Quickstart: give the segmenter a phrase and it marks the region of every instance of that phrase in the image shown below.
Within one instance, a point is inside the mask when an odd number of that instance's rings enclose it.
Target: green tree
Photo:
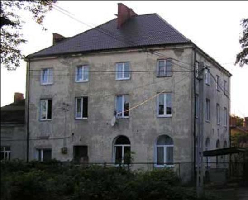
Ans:
[[[243,28],[243,30],[241,38],[239,40],[240,45],[241,43],[241,48],[242,48],[241,52],[237,54],[236,59],[235,65],[236,64],[240,63],[239,64],[242,68],[244,65],[248,65],[248,18],[241,20],[241,24]]]
[[[19,48],[20,45],[28,41],[23,38],[22,29],[23,25],[25,22],[23,21],[19,11],[22,10],[31,14],[36,23],[41,25],[44,31],[43,22],[45,15],[48,11],[52,10],[53,4],[57,1],[53,0],[36,0],[38,1],[30,0],[20,0],[18,1],[1,1],[0,14],[0,18],[1,40],[1,62],[2,66],[7,67],[8,70],[12,70],[20,66],[20,60],[24,58],[24,56]]]

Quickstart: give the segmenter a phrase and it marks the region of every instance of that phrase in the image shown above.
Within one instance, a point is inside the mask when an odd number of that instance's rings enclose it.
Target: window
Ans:
[[[89,66],[77,66],[76,69],[75,81],[78,82],[85,82],[89,80]]]
[[[75,110],[76,110],[75,114],[75,118],[78,119],[84,119],[88,117],[88,97],[77,97],[75,101],[76,101],[75,103],[76,107]]]
[[[205,142],[205,151],[211,150],[209,149],[210,147],[210,140],[208,137]],[[206,157],[206,166],[208,169],[210,161],[210,157]]]
[[[73,149],[74,161],[79,162],[88,162],[88,147],[86,146],[74,146]]]
[[[162,93],[164,94],[159,94],[157,101],[158,102],[157,105],[157,113],[159,117],[168,117],[172,116],[172,97],[171,93]]]
[[[205,71],[205,83],[208,85],[210,85],[210,71],[211,70],[207,69]]]
[[[228,114],[227,109],[228,108],[224,107],[224,125],[226,128],[228,121]]]
[[[220,124],[220,108],[219,104],[216,104],[216,118],[217,124]]]
[[[11,151],[10,150],[10,146],[1,146],[1,160],[7,161],[10,160]]]
[[[41,84],[44,85],[48,85],[53,83],[53,72],[52,68],[44,68],[46,69],[42,69],[41,74]]]
[[[50,149],[37,149],[37,157],[38,161],[43,162],[50,161],[52,158],[52,150]]]
[[[117,118],[128,118],[129,116],[129,95],[118,95],[116,98],[116,114]]]
[[[224,148],[227,148],[227,143],[228,142],[224,141]]]
[[[173,147],[174,147],[172,138],[166,135],[162,135],[158,137],[155,150],[156,150],[156,158],[155,156],[156,162],[156,166],[169,166],[173,165]]]
[[[196,112],[195,110],[196,114],[196,118],[200,117],[199,116],[199,96],[200,95],[196,94],[196,107],[195,105]]]
[[[43,120],[48,120],[52,119],[52,100],[50,99],[44,99],[40,101],[40,119]]]
[[[219,138],[216,142],[216,149],[219,149],[220,147],[220,143]],[[219,161],[218,156],[216,156],[216,167],[218,167]]]
[[[216,87],[217,91],[220,91],[220,79],[218,75],[216,75]]]
[[[128,138],[124,136],[120,136],[115,140],[114,145],[114,158],[115,164],[129,164],[130,162],[131,151],[131,147],[130,142]]]
[[[210,100],[208,99],[206,99],[206,112],[205,110],[206,121],[210,121]]]
[[[227,82],[228,81],[224,80],[224,94],[227,95],[228,95]]]
[[[157,65],[157,76],[160,77],[172,76],[172,59],[167,59],[165,60],[158,60]]]
[[[130,70],[129,63],[127,62],[123,62],[125,63],[116,63],[116,80],[125,80],[130,79]]]

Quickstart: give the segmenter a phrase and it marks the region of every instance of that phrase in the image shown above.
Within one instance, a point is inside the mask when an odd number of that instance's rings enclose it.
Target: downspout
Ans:
[[[26,157],[27,155],[27,162],[29,162],[29,134],[30,136],[29,131],[29,100],[30,84],[30,61],[31,60],[27,59],[27,79],[28,77],[26,91],[27,107],[27,123],[26,121],[27,125],[27,141],[26,139],[27,147],[27,152],[25,153],[27,153]]]
[[[196,108],[197,110],[196,105],[196,46],[195,44],[193,48],[194,52],[194,58],[193,62],[194,66],[194,108],[195,106],[194,113],[194,132],[193,130],[194,138],[194,168],[193,166],[194,170],[194,177],[196,177],[196,166],[195,168],[196,164]]]

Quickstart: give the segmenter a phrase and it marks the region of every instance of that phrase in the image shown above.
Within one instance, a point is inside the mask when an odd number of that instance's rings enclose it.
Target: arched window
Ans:
[[[210,139],[208,138],[206,138],[205,145],[205,151],[208,151],[210,148]],[[209,167],[210,157],[206,157],[206,167]]]
[[[224,141],[224,148],[227,148],[227,143],[228,142]]]
[[[163,136],[159,136],[156,143],[156,165],[159,166],[165,166],[172,165],[173,163],[173,142],[172,138],[166,135],[161,135]]]
[[[124,136],[119,136],[119,137],[115,139],[114,146],[114,159],[116,164],[118,164],[122,163],[126,164],[130,163],[130,159],[131,147],[130,142],[128,138]]]

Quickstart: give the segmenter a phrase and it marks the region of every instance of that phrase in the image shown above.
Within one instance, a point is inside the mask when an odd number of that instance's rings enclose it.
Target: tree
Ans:
[[[22,27],[25,22],[21,19],[20,13],[18,14],[20,10],[31,13],[32,16],[36,23],[41,25],[44,31],[43,22],[45,15],[48,11],[52,10],[53,5],[57,1],[51,0],[37,0],[39,1],[31,0],[20,0],[18,1],[1,1],[0,14],[0,18],[1,40],[1,62],[2,66],[7,67],[8,70],[13,70],[20,66],[20,60],[24,58],[24,56],[19,48],[20,45],[28,41],[23,38],[23,34],[21,33]]]
[[[237,54],[236,59],[236,60],[235,64],[239,63],[239,64],[242,68],[244,65],[248,65],[248,18],[241,20],[241,24],[243,28],[243,30],[241,38],[240,37],[239,42],[241,45],[242,50],[241,52]]]

